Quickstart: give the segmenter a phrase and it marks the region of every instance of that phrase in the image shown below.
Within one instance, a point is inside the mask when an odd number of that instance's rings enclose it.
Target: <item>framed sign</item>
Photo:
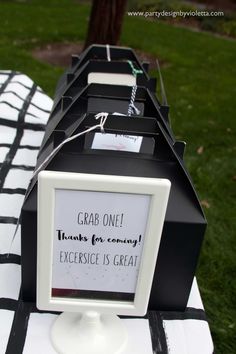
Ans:
[[[41,171],[38,177],[38,244],[37,267],[37,305],[39,309],[48,310],[75,312],[88,309],[105,313],[110,312],[121,315],[134,315],[141,316],[146,313],[158,251],[170,188],[170,181],[165,179],[101,175],[46,171]]]

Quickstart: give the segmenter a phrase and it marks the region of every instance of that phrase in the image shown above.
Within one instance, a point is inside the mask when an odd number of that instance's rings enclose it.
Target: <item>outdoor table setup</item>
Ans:
[[[132,49],[105,45],[93,45],[81,54],[72,56],[72,63],[59,80],[53,101],[28,77],[18,72],[8,71],[0,72],[0,266],[0,353],[62,353],[147,354],[151,353],[176,354],[213,354],[214,349],[209,328],[195,277],[197,263],[206,227],[206,220],[184,161],[185,143],[176,139],[170,124],[168,105],[156,97],[156,80],[148,76],[148,63],[141,63]]]

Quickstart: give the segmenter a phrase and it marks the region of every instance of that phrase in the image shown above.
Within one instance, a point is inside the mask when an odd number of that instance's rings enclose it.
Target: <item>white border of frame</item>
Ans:
[[[119,315],[126,315],[141,316],[145,315],[147,309],[157,257],[168,200],[171,184],[169,180],[156,178],[133,177],[76,173],[49,171],[41,171],[38,177],[38,222],[37,265],[37,307],[42,310],[76,312],[92,310],[104,313],[113,313]],[[55,189],[81,190],[120,193],[151,195],[150,207],[143,247],[134,301],[94,300],[79,298],[66,298],[52,297],[51,293],[53,246],[54,214],[55,202]]]

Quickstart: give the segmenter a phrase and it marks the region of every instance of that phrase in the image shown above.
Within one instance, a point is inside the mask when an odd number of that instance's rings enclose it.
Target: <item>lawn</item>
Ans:
[[[139,18],[126,17],[121,38],[121,44],[148,52],[160,59],[163,64],[162,70],[168,101],[171,107],[171,116],[172,126],[176,136],[188,142],[185,159],[198,193],[208,220],[208,227],[200,259],[197,276],[203,300],[209,321],[217,354],[236,354],[236,321],[236,242],[235,237],[236,223],[236,125],[235,121],[236,103],[236,41],[215,37],[210,34],[194,32],[187,29],[174,27],[162,22],[154,22]],[[0,68],[22,71],[38,83],[52,97],[57,80],[63,69],[39,62],[31,57],[31,49],[44,43],[84,41],[90,9],[88,3],[70,0],[24,1],[0,1],[1,24],[0,29]]]

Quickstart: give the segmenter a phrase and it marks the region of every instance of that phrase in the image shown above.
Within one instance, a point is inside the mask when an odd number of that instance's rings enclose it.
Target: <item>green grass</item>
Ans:
[[[197,276],[213,337],[217,354],[236,354],[236,281],[236,243],[235,239],[236,221],[236,158],[236,125],[235,121],[236,103],[236,41],[217,38],[209,34],[192,32],[186,29],[173,27],[163,22],[153,22],[138,18],[125,17],[121,44],[147,51],[165,62],[162,71],[171,112],[172,125],[175,135],[187,142],[186,162],[201,200],[206,200],[210,207],[204,209],[209,223],[200,259]],[[30,76],[34,80],[52,97],[58,77],[64,69],[44,64],[32,58],[31,53],[32,48],[44,43],[67,41],[82,41],[85,37],[89,13],[89,5],[70,0],[54,0],[46,1],[33,0],[20,2],[12,1],[0,1],[1,24],[0,29],[0,68],[19,70]],[[198,155],[197,150],[202,145],[203,153]]]

